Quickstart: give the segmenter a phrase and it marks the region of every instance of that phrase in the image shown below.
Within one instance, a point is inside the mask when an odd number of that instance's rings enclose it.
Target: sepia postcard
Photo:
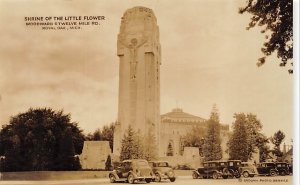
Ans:
[[[0,0],[0,184],[45,184],[86,185],[120,183],[139,184],[223,184],[288,185],[297,184],[298,157],[297,152],[298,137],[293,137],[298,128],[296,110],[298,104],[294,81],[299,78],[293,31],[297,14],[293,0],[278,0],[274,1],[256,0],[109,0]]]

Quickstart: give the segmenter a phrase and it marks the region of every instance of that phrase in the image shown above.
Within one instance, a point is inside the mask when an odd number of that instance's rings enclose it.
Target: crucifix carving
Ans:
[[[137,52],[140,47],[147,42],[147,39],[143,38],[142,39],[140,43],[137,42],[139,41],[135,38],[131,39],[129,44],[124,44],[126,43],[121,42],[124,46],[130,50],[130,78],[132,79],[136,79],[136,72],[138,63],[137,56]]]

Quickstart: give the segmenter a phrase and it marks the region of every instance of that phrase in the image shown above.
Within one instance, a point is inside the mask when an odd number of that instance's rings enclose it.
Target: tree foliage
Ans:
[[[149,129],[147,133],[144,137],[143,142],[143,159],[150,161],[152,160],[156,160],[158,156],[158,152],[157,154],[158,149],[156,143],[156,138],[153,129]]]
[[[239,159],[245,161],[249,160],[253,158],[253,154],[258,152],[264,156],[260,155],[261,159],[259,160],[264,160],[268,154],[268,148],[267,144],[269,139],[261,133],[262,127],[260,120],[258,120],[256,115],[250,113],[246,115],[245,113],[239,113],[234,115],[235,121],[233,124],[233,133],[228,142],[228,147],[229,155],[231,159]]]
[[[248,151],[248,159],[252,159],[253,155],[253,153],[257,153],[258,152],[257,149],[259,145],[261,145],[262,144],[258,142],[261,142],[260,137],[262,137],[261,131],[262,129],[262,125],[260,121],[260,120],[257,119],[257,116],[251,113],[250,113],[246,115],[246,119],[245,121],[247,130],[248,140],[248,145],[247,143]]]
[[[283,156],[283,152],[281,151],[280,146],[285,137],[285,134],[280,130],[275,133],[274,134],[271,138],[271,142],[274,144],[274,148],[272,152],[277,158],[279,158]]]
[[[90,133],[84,138],[89,141],[109,141],[109,144],[112,151],[113,149],[113,137],[115,129],[115,123],[111,123],[110,125],[106,125],[104,126],[100,129],[96,129],[92,134]]]
[[[3,126],[0,135],[0,154],[5,156],[5,171],[54,170],[74,170],[78,169],[78,161],[73,155],[81,153],[84,140],[84,136],[79,128],[78,129],[77,123],[71,122],[70,114],[66,115],[61,111],[54,111],[49,108],[40,108],[36,109],[29,109],[27,112],[16,115],[11,118],[9,124]]]
[[[211,113],[210,118],[208,121],[208,124],[207,133],[205,137],[205,142],[203,145],[203,150],[204,160],[207,161],[214,160],[218,160],[222,158],[222,152],[220,134],[220,130],[219,115],[215,105],[214,105],[213,109]]]
[[[259,150],[259,162],[265,162],[268,158],[270,152],[270,148],[268,144],[269,144],[269,138],[268,138],[264,135],[260,133],[257,138],[256,140],[257,146]]]
[[[111,156],[109,154],[105,163],[105,170],[109,171],[112,170],[113,167],[112,164]]]
[[[143,149],[142,140],[138,133],[136,133],[130,125],[129,126],[121,142],[121,146],[120,161],[122,161],[128,159],[139,159],[143,158]]]
[[[249,147],[248,146],[249,142],[248,138],[249,138],[247,130],[246,119],[246,118],[245,114],[241,113],[240,114],[236,114],[234,115],[235,121],[233,124],[233,133],[228,143],[229,157],[230,159],[246,161],[248,160],[249,151]]]
[[[277,57],[281,59],[280,66],[285,66],[288,62],[292,65],[294,64],[291,60],[293,57],[293,0],[248,0],[247,5],[239,10],[241,14],[246,12],[252,14],[251,20],[247,29],[253,28],[258,25],[263,27],[261,32],[266,35],[266,40],[261,50],[265,56],[259,59],[258,66],[260,66],[265,63],[266,57],[270,55],[274,52],[277,52]],[[291,73],[294,71],[290,68],[289,71]]]
[[[205,128],[198,126],[196,126],[192,128],[190,132],[189,132],[184,136],[183,137],[183,146],[186,147],[198,147],[199,149],[199,155],[202,156],[203,156],[203,146],[205,142]]]

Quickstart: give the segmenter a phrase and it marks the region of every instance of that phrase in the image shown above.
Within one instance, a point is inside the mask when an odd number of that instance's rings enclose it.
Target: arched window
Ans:
[[[173,147],[173,141],[169,141],[169,143],[167,149],[167,156],[173,156],[174,155],[173,152],[174,152]]]

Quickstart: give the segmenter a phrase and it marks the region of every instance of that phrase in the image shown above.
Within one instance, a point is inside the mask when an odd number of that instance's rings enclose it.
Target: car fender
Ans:
[[[130,170],[128,173],[128,177],[130,173],[131,174],[135,177],[133,178],[138,178],[138,176],[134,171]]]
[[[153,173],[156,174],[162,175],[163,173],[160,171],[158,170]]]
[[[110,175],[114,175],[116,179],[120,179],[116,172],[117,171],[113,171],[109,173],[109,177]]]
[[[198,170],[194,170],[193,172],[197,174],[199,176],[200,176],[200,172],[199,174]]]
[[[252,172],[248,169],[244,169],[243,171],[242,169],[242,173],[246,172],[250,173],[254,173]]]

